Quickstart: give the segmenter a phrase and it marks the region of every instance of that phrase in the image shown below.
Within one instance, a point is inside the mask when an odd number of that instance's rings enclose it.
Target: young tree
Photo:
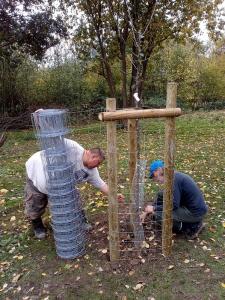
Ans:
[[[165,0],[84,0],[81,1],[77,0],[73,2],[80,11],[81,18],[74,38],[78,44],[77,49],[82,56],[87,56],[91,49],[95,50],[101,63],[103,76],[106,78],[110,89],[110,96],[115,97],[115,82],[112,67],[112,61],[119,57],[121,64],[121,69],[122,87],[121,91],[124,107],[134,105],[133,93],[138,92],[139,96],[142,96],[143,87],[146,77],[146,73],[149,60],[154,50],[160,47],[166,40],[173,39],[177,41],[183,40],[191,36],[199,31],[200,22],[205,19],[209,27],[212,32],[216,27],[216,14],[218,10],[218,6],[223,0],[179,0],[175,1]],[[128,82],[129,71],[131,74],[130,81]]]

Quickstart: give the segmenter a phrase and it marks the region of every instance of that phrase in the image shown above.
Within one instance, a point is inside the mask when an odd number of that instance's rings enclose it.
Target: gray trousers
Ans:
[[[48,197],[47,195],[42,193],[34,186],[32,181],[27,177],[26,180],[25,191],[24,204],[25,208],[24,212],[28,219],[33,220],[37,219],[43,215],[48,204]],[[87,220],[85,214],[84,209],[81,208],[81,213],[85,223]]]
[[[27,177],[26,179],[25,192],[24,202],[25,210],[25,214],[30,220],[34,220],[40,217],[44,214],[48,201],[47,195],[42,193],[34,186],[32,181]]]

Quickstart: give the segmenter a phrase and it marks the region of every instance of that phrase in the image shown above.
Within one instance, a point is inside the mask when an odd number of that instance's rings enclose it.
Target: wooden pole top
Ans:
[[[113,112],[103,112],[99,113],[98,117],[100,121],[111,121],[129,119],[150,118],[171,117],[176,117],[181,116],[182,112],[180,108],[167,108],[163,109],[144,109],[136,110],[138,109],[117,110]]]

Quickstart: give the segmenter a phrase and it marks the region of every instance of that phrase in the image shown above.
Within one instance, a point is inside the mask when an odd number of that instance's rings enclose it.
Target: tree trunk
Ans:
[[[127,87],[127,69],[126,58],[125,45],[121,44],[120,50],[121,52],[121,62],[122,80],[122,90],[121,92],[122,94],[123,108],[129,107],[128,106]]]

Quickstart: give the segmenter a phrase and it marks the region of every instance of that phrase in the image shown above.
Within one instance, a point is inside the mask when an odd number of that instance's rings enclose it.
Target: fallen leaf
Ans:
[[[205,266],[205,263],[201,263],[197,264],[197,265],[201,267]]]
[[[5,200],[3,199],[1,200],[0,201],[0,206],[1,206],[5,204]]]
[[[12,222],[16,220],[16,218],[17,217],[13,216],[10,218],[10,222]]]
[[[12,280],[12,283],[16,283],[22,276],[22,274],[18,274],[14,276]]]
[[[18,286],[17,288],[17,292],[20,292],[22,288],[20,287],[22,286]]]
[[[15,250],[17,248],[14,247],[10,249],[9,252],[11,255]]]
[[[7,288],[8,284],[6,283],[4,283],[2,289],[0,289],[0,291],[2,291]]]
[[[3,189],[0,190],[1,195],[2,194],[6,194],[8,191],[8,190],[3,188]]]
[[[210,269],[208,268],[203,272],[205,273],[209,273],[210,271]]]
[[[143,248],[147,248],[148,249],[150,247],[148,243],[145,241],[143,241],[142,246]]]
[[[96,206],[99,207],[103,206],[105,204],[101,201],[97,201],[99,202],[96,202]]]
[[[64,269],[68,269],[67,270],[71,268],[73,266],[70,264],[66,264],[64,267]]]
[[[132,288],[135,290],[139,290],[143,288],[145,284],[146,283],[139,283],[134,287]]]
[[[224,289],[225,287],[225,283],[221,283],[221,285]]]

